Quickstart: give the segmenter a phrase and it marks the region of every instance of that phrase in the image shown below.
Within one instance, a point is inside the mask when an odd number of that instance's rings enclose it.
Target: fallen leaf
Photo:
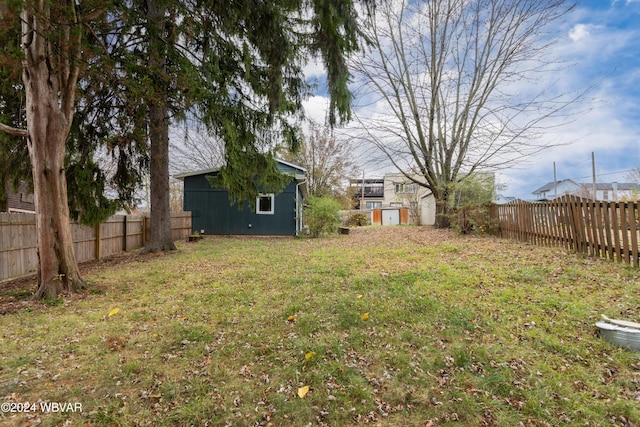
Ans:
[[[362,296],[364,295],[360,294],[356,296],[357,299],[361,299],[364,297]]]
[[[116,314],[120,311],[120,308],[115,308],[111,310],[110,310],[108,314],[108,317],[110,317]]]
[[[300,398],[304,398],[307,394],[309,391],[310,387],[308,386],[304,386],[300,388],[299,387],[297,393]]]
[[[291,322],[292,321],[294,321],[297,317],[297,315],[292,315],[288,316],[287,320]]]
[[[125,346],[127,342],[126,338],[118,336],[119,337],[113,337],[108,339],[107,342],[107,347],[115,351],[121,351]]]
[[[314,356],[315,354],[315,352],[311,352],[313,351],[306,353],[305,356],[305,360],[307,360]]]
[[[365,314],[364,312],[361,316],[362,321],[363,320],[367,320],[369,318],[369,314],[367,311]]]

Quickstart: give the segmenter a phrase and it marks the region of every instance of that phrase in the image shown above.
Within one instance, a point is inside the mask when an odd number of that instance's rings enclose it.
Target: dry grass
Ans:
[[[601,314],[638,321],[640,317],[639,271],[624,266],[506,240],[462,237],[424,227],[365,227],[346,235],[323,239],[213,238],[182,246],[179,253],[156,257],[135,256],[93,266],[85,275],[92,285],[86,293],[46,305],[25,301],[26,293],[15,285],[0,322],[0,395],[5,403],[50,402],[82,403],[82,412],[44,413],[38,406],[36,412],[0,415],[0,425],[209,425],[338,426],[367,424],[392,426],[467,425],[471,426],[606,425],[640,425],[640,361],[638,354],[615,348],[598,339],[593,325]],[[302,399],[297,393],[310,387]]]

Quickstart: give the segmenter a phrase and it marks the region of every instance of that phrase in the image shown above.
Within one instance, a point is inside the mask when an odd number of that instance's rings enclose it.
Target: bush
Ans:
[[[476,233],[480,234],[493,233],[497,227],[497,221],[491,217],[491,209],[494,190],[494,183],[493,179],[474,177],[456,185],[449,204],[449,218],[452,229],[453,228],[462,234]]]
[[[455,212],[452,216],[451,226],[461,234],[469,234],[473,233],[478,234],[493,234],[497,230],[498,224],[497,220],[493,219],[490,214],[491,204],[479,204],[477,205],[467,205],[463,207],[457,208]]]
[[[309,232],[312,237],[318,237],[323,234],[335,233],[341,221],[338,213],[341,207],[337,201],[327,197],[321,197],[309,196],[305,210],[305,215],[306,223],[309,228]]]
[[[345,222],[346,227],[347,226],[364,226],[368,225],[368,222],[367,215],[361,212],[358,212],[354,213],[350,213],[348,217]]]

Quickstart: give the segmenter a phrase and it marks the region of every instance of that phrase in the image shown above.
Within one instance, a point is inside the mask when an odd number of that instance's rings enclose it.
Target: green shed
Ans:
[[[179,174],[174,177],[184,182],[184,196],[183,204],[184,210],[192,212],[192,228],[194,233],[224,235],[297,235],[302,232],[303,222],[302,215],[303,203],[308,191],[306,170],[301,167],[278,159],[278,166],[281,172],[291,175],[291,180],[286,186],[283,191],[277,194],[272,193],[260,194],[256,201],[254,209],[250,209],[247,201],[240,210],[237,205],[231,205],[227,190],[220,188],[213,188],[205,177],[215,175],[220,169],[212,169]]]

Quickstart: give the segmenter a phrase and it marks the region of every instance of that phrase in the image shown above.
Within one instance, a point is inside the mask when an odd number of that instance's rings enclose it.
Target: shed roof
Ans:
[[[277,162],[301,172],[299,173],[292,174],[296,182],[300,187],[303,197],[307,198],[308,192],[308,183],[306,174],[307,170],[303,167],[288,162],[281,159],[276,159]],[[185,178],[195,176],[207,174],[212,174],[220,171],[220,167],[216,168],[212,168],[194,171],[186,172],[174,175],[174,178],[183,181]]]
[[[182,180],[187,177],[214,173],[220,171],[221,167],[215,167],[217,168],[212,168],[193,171],[184,172],[174,175],[174,178]],[[306,175],[307,170],[303,167],[288,162],[281,159],[275,159],[279,163],[285,165],[298,170],[302,172],[302,175]]]

